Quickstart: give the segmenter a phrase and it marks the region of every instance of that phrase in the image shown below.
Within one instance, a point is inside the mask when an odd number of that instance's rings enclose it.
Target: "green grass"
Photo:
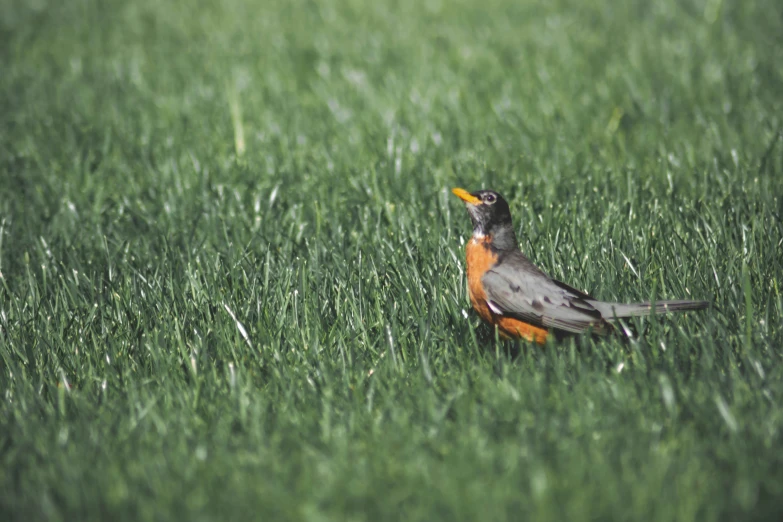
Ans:
[[[621,2],[461,0],[204,2],[2,1],[0,7],[0,519],[5,520],[666,520],[779,520],[783,513],[783,223],[783,13],[777,0]],[[468,216],[449,188],[494,187],[509,198],[523,250],[553,276],[605,299],[694,298],[713,301],[712,310],[639,322],[635,341],[577,339],[541,348],[498,343],[470,310],[464,278],[463,244],[470,233]]]

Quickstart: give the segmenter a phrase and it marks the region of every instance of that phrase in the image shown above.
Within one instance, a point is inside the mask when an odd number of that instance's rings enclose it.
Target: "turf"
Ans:
[[[0,519],[5,520],[657,520],[779,520],[783,513],[783,223],[783,13],[778,1],[524,2],[492,0],[371,2],[79,0],[60,2],[0,1]],[[633,341],[575,339],[540,347],[499,342],[469,309],[462,251],[470,230],[468,216],[449,188],[495,188],[509,199],[524,252],[552,275],[605,300],[692,298],[712,301],[710,311],[636,321]]]

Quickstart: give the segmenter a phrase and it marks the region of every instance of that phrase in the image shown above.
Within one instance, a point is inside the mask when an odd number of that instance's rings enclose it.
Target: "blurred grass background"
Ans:
[[[5,1],[0,2],[0,519],[6,520],[521,520],[779,520],[783,511],[783,370],[781,365],[783,246],[783,9],[776,1],[544,2],[492,0],[364,2],[360,1]],[[471,229],[462,205],[447,191],[454,186],[495,188],[509,198],[524,252],[553,276],[605,299],[704,298],[716,304],[709,312],[637,322],[641,336],[632,342],[580,339],[541,348],[498,344],[470,310],[464,283],[463,244]]]

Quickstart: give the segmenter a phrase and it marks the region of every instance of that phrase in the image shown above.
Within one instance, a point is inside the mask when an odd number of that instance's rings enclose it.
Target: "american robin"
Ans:
[[[482,190],[471,193],[456,187],[452,192],[465,202],[473,225],[473,235],[466,248],[468,286],[472,306],[483,320],[497,328],[504,337],[521,338],[543,344],[551,333],[557,336],[587,332],[602,335],[612,332],[614,323],[619,319],[665,312],[705,309],[709,304],[705,301],[678,300],[627,304],[597,301],[586,294],[550,277],[525,257],[519,248],[508,203],[499,193],[491,190]]]

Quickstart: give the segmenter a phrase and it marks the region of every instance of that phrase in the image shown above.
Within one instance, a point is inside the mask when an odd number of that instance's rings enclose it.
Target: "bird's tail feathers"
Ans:
[[[654,303],[647,302],[632,304],[614,303],[595,301],[590,302],[591,305],[600,311],[605,320],[612,321],[616,318],[624,318],[636,316],[644,316],[654,314],[661,314],[671,312],[676,312],[705,309],[709,306],[709,302],[705,301],[681,300],[670,300],[668,301],[657,301]]]

